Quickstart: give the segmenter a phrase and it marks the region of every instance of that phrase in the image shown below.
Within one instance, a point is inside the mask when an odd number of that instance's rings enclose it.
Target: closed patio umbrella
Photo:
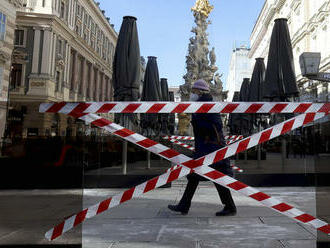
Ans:
[[[291,40],[287,23],[287,19],[281,18],[275,20],[274,28],[273,28],[269,50],[268,60],[264,86],[263,89],[263,97],[271,100],[269,101],[288,101],[289,97],[298,96],[299,92],[296,81],[296,76],[295,72],[294,63]]]
[[[161,78],[160,84],[161,84],[162,97],[162,101],[169,101],[169,96],[168,83],[166,78]],[[161,134],[164,135],[168,135],[169,118],[169,114],[161,114]]]
[[[159,74],[157,62],[157,58],[153,56],[149,56],[146,68],[141,101],[162,101],[161,86],[160,88]],[[141,124],[142,132],[146,135],[158,135],[160,128],[160,121],[157,114],[141,114]]]
[[[137,27],[136,22],[137,18],[130,16],[125,16],[123,20],[119,34],[115,51],[113,66],[114,97],[115,101],[137,101],[139,97],[140,76],[141,66],[140,50],[139,45]],[[132,115],[124,115],[116,116],[117,122],[120,118],[120,123],[126,127],[132,129],[136,121],[136,116]]]

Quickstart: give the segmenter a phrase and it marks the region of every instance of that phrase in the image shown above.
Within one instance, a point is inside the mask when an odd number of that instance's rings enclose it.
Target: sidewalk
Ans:
[[[60,220],[81,208],[81,201],[85,208],[109,196],[122,192],[122,189],[92,189],[84,190],[83,195],[81,190],[60,190],[4,191],[0,191],[0,245],[37,244],[53,245],[58,244],[78,244],[83,243],[83,247],[99,248],[154,247],[221,247],[229,248],[244,247],[288,247],[311,248],[316,247],[317,234],[312,228],[295,222],[267,208],[252,200],[235,193],[233,195],[238,208],[238,215],[233,217],[215,217],[214,213],[220,209],[218,196],[212,183],[206,182],[201,184],[196,194],[189,214],[184,216],[173,213],[167,209],[167,205],[177,202],[181,195],[185,185],[185,179],[172,183],[172,188],[158,189],[148,193],[142,197],[123,204],[85,222],[82,228],[82,236],[80,228],[73,229],[53,242],[49,242],[44,239],[44,233]],[[281,199],[298,207],[302,210],[314,215],[316,211],[314,188],[307,188],[296,187],[292,188],[259,188],[264,192]],[[326,235],[319,234],[319,239],[327,239]],[[324,192],[324,197],[329,198],[329,194]],[[322,218],[330,221],[329,215]],[[329,188],[324,188],[325,192],[329,192]],[[318,188],[318,194],[322,194]]]

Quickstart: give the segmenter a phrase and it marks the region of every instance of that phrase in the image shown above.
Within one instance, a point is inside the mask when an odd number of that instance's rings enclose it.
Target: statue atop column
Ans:
[[[183,77],[185,81],[185,84],[180,86],[180,91],[182,100],[185,101],[189,100],[189,97],[191,89],[191,85],[198,79],[203,79],[210,85],[211,93],[216,101],[221,101],[223,100],[221,96],[222,88],[222,83],[220,78],[220,74],[215,74],[218,69],[216,65],[216,59],[215,50],[214,46],[210,52],[209,48],[208,33],[206,32],[209,24],[212,24],[208,19],[209,15],[214,7],[210,5],[209,0],[196,0],[195,6],[191,9],[193,13],[195,18],[195,22],[196,26],[192,28],[191,32],[195,35],[190,38],[190,42],[188,46],[188,53],[186,57],[186,65],[187,73]]]

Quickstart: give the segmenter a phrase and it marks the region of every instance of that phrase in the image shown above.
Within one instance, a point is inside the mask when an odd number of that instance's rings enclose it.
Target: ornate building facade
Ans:
[[[38,113],[39,102],[56,101],[103,101],[112,100],[113,93],[112,84],[112,64],[118,35],[97,3],[92,0],[25,0],[23,7],[18,10],[17,15],[12,66],[12,75],[10,85],[10,100],[13,115],[18,112],[22,114],[20,121],[10,123],[11,131],[15,135],[21,133],[22,137],[41,135],[52,136],[58,135],[63,136],[77,134],[77,125],[73,125],[74,120],[60,115],[46,115]]]
[[[249,57],[253,62],[255,58],[262,57],[267,61],[268,52],[271,34],[275,19],[280,18],[287,18],[292,42],[295,67],[297,78],[301,93],[300,101],[320,101],[324,102],[329,100],[329,96],[330,88],[327,83],[312,81],[302,77],[299,62],[299,56],[304,52],[321,52],[321,58],[320,72],[329,72],[330,70],[330,7],[330,0],[266,0],[250,37],[251,43],[251,50],[249,53]]]
[[[0,141],[2,140],[4,132],[7,116],[7,104],[9,84],[10,77],[11,59],[12,53],[14,46],[14,37],[16,18],[16,9],[22,7],[22,1],[16,0],[2,0],[0,6]]]

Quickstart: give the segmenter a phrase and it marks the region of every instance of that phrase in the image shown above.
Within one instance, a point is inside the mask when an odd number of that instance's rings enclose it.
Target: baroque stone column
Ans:
[[[41,34],[40,30],[36,29],[35,31],[34,29],[34,44],[32,60],[32,74],[36,74],[38,73],[39,61],[40,43],[40,34]]]
[[[99,72],[98,68],[95,68],[94,73],[94,101],[99,101]]]
[[[70,84],[71,84],[70,90],[71,90],[76,93],[77,91],[77,66],[78,62],[77,64],[78,55],[77,51],[71,50],[73,51],[72,54],[73,57],[72,62],[73,63],[72,68],[72,75]]]

